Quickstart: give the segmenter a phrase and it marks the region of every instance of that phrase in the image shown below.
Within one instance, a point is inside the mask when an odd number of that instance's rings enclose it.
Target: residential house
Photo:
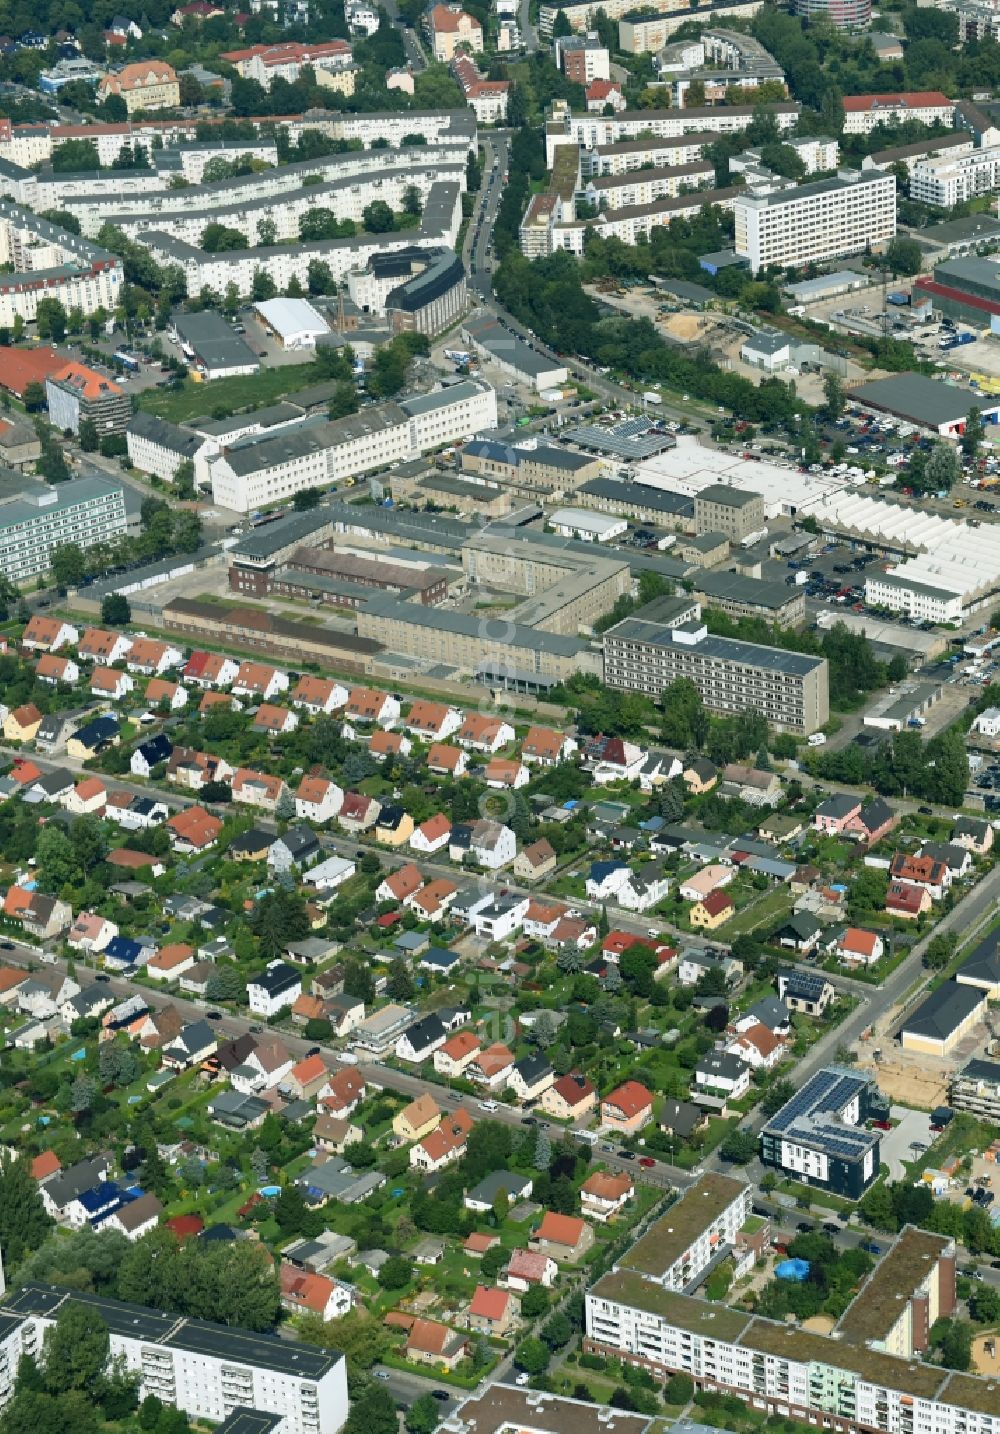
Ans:
[[[133,750],[130,760],[130,769],[133,775],[148,778],[154,767],[160,764],[166,764],[173,752],[173,746],[168,736],[164,733],[158,733],[142,742]]]
[[[12,885],[7,891],[3,905],[4,915],[12,922],[19,923],[23,931],[41,941],[52,940],[70,929],[74,917],[69,903],[35,890],[29,890],[18,885]]]
[[[595,1109],[597,1102],[597,1089],[588,1077],[579,1072],[573,1072],[555,1080],[551,1086],[543,1092],[540,1101],[541,1110],[557,1119],[578,1122]]]
[[[732,788],[741,801],[754,806],[773,806],[781,799],[781,780],[775,772],[763,770],[731,762],[722,770],[723,793]]]
[[[480,1285],[476,1289],[469,1306],[467,1319],[470,1330],[492,1338],[504,1339],[515,1328],[520,1314],[520,1303],[511,1291]]]
[[[833,794],[822,802],[814,814],[812,823],[814,830],[830,835],[836,835],[846,832],[851,822],[859,816],[862,803],[861,797],[845,794]]]
[[[348,693],[347,689],[334,680],[307,675],[302,675],[291,693],[289,699],[294,707],[301,708],[313,716],[328,715],[346,704]]]
[[[471,923],[477,935],[488,940],[498,942],[507,940],[520,928],[529,903],[529,897],[518,894],[497,895],[474,913],[471,919]]]
[[[319,1100],[322,1109],[340,1119],[345,1119],[351,1115],[364,1098],[366,1091],[366,1084],[358,1069],[350,1067],[342,1067],[329,1080],[320,1093]]]
[[[460,862],[467,858],[488,870],[495,871],[511,863],[516,856],[517,844],[515,834],[509,827],[490,819],[482,819],[470,824],[461,824],[454,826],[450,837],[449,850],[452,860]]]
[[[43,715],[39,708],[33,703],[28,702],[9,712],[3,721],[3,734],[6,742],[28,742],[34,738],[41,724]]]
[[[727,1100],[738,1100],[748,1093],[751,1083],[751,1067],[737,1055],[723,1050],[713,1050],[701,1058],[695,1068],[692,1096],[696,1099],[724,1109]]]
[[[588,1177],[581,1188],[581,1208],[584,1215],[601,1223],[606,1223],[620,1213],[634,1194],[634,1183],[630,1174],[607,1171],[599,1171]]]
[[[167,781],[195,791],[212,782],[227,782],[233,777],[233,769],[225,759],[189,748],[175,747],[167,765]]]
[[[123,1235],[132,1244],[157,1227],[164,1209],[159,1199],[149,1191],[131,1200],[126,1201],[118,1206],[102,1225],[101,1229],[112,1229]]]
[[[442,1118],[442,1112],[432,1095],[426,1092],[416,1098],[395,1115],[392,1124],[393,1133],[401,1140],[410,1143],[422,1139],[436,1129]]]
[[[33,652],[53,653],[64,647],[75,647],[79,639],[79,632],[73,625],[60,618],[35,613],[31,617],[22,634],[21,645]]]
[[[315,833],[308,826],[298,826],[289,828],[271,843],[267,856],[268,867],[275,872],[303,871],[316,863],[324,851]]]
[[[952,873],[944,862],[936,859],[929,855],[913,855],[896,852],[890,864],[890,877],[892,882],[921,887],[928,892],[933,901],[940,900],[952,881]]]
[[[457,731],[456,738],[458,745],[468,750],[494,755],[514,740],[515,734],[513,727],[500,717],[478,712],[470,712],[465,715],[462,724]]]
[[[645,864],[637,870],[631,870],[625,883],[617,892],[616,901],[619,906],[632,911],[644,912],[651,909],[665,899],[669,892],[670,880],[660,865],[654,862]]]
[[[705,930],[714,930],[726,922],[735,914],[736,908],[732,899],[725,890],[715,889],[689,907],[688,918],[692,926]]]
[[[204,959],[198,961],[179,977],[179,988],[183,992],[203,999],[207,998],[209,987],[213,977],[218,970],[213,960]]]
[[[513,1053],[501,1042],[495,1042],[481,1051],[466,1067],[466,1078],[491,1090],[501,1090],[508,1084],[514,1063]]]
[[[287,674],[269,665],[247,659],[241,662],[232,683],[232,692],[234,696],[267,701],[288,690],[290,684]]]
[[[460,1030],[446,1040],[434,1053],[434,1070],[450,1079],[462,1075],[467,1067],[481,1050],[481,1043],[478,1037],[469,1030]]]
[[[269,1019],[292,1005],[301,993],[301,976],[296,969],[280,959],[271,960],[263,972],[250,980],[247,987],[249,1008],[254,1015]]]
[[[959,817],[952,830],[951,839],[952,843],[962,846],[977,856],[984,856],[992,849],[994,842],[994,833],[992,824],[988,820],[966,817]]]
[[[126,658],[126,667],[131,672],[150,677],[159,677],[166,671],[179,666],[184,657],[181,649],[166,642],[140,636],[133,639],[132,644]]]
[[[405,1346],[405,1355],[408,1360],[452,1371],[460,1360],[465,1357],[469,1347],[467,1336],[435,1321],[417,1317],[410,1325]]]
[[[488,1213],[494,1211],[498,1199],[505,1196],[509,1203],[513,1204],[522,1199],[530,1198],[533,1186],[532,1178],[501,1169],[489,1173],[472,1189],[465,1193],[463,1201],[465,1208],[480,1213]]]
[[[493,757],[486,765],[484,776],[487,786],[493,789],[517,790],[527,785],[530,780],[530,773],[528,768],[518,760],[501,757]]]
[[[396,1057],[409,1063],[419,1064],[431,1057],[437,1049],[445,1043],[447,1035],[443,1025],[436,1015],[430,1014],[410,1025],[397,1041],[395,1047]]]
[[[628,1080],[601,1099],[600,1118],[602,1128],[625,1135],[633,1134],[644,1128],[652,1119],[652,1093],[644,1086],[635,1080]]]
[[[616,899],[631,875],[630,868],[626,862],[619,860],[606,860],[592,862],[586,882],[586,894],[589,899],[602,902]]]
[[[230,1081],[233,1088],[243,1094],[252,1095],[275,1089],[289,1076],[295,1062],[282,1041],[276,1038],[261,1037],[242,1065],[236,1067],[230,1073]]]
[[[704,1110],[690,1102],[673,1098],[669,1098],[665,1100],[659,1121],[660,1128],[672,1136],[682,1140],[687,1140],[704,1126],[708,1118]]]
[[[773,931],[769,939],[774,943],[784,948],[794,950],[801,954],[805,954],[816,949],[822,934],[822,925],[809,911],[799,911],[793,913]]]
[[[322,1151],[342,1155],[347,1146],[363,1140],[364,1133],[361,1127],[352,1123],[347,1119],[336,1117],[322,1110],[317,1116],[313,1128],[312,1136],[317,1147]]]
[[[891,831],[897,823],[897,819],[891,807],[880,797],[874,797],[863,803],[856,819],[850,825],[851,832],[860,840],[869,845],[874,845]]]
[[[123,633],[91,627],[85,631],[77,644],[77,653],[80,658],[92,663],[105,665],[110,667],[126,658],[132,645],[132,639]]]
[[[728,1053],[736,1055],[754,1070],[772,1070],[784,1057],[787,1041],[758,1022],[745,1028],[728,1042],[725,1049]]]
[[[435,923],[444,919],[458,893],[458,887],[446,878],[436,878],[406,900],[405,904],[421,919],[428,920]]]
[[[400,732],[380,728],[372,734],[368,747],[369,755],[380,761],[384,761],[394,758],[409,755],[412,750],[412,742]]]
[[[284,1308],[293,1312],[303,1312],[317,1316],[325,1323],[349,1313],[354,1303],[354,1297],[350,1288],[342,1282],[317,1272],[299,1270],[293,1265],[282,1262],[280,1272],[281,1303]]]
[[[537,1251],[525,1249],[516,1249],[511,1254],[509,1263],[503,1274],[503,1280],[506,1287],[522,1293],[533,1287],[553,1288],[558,1272],[558,1265],[550,1255]]]
[[[300,779],[295,798],[296,818],[321,825],[335,818],[340,812],[344,798],[343,790],[334,782],[327,778],[307,773]]]
[[[215,845],[222,830],[223,822],[196,803],[171,816],[165,824],[175,853],[183,855],[199,853]]]
[[[180,683],[161,678],[152,678],[147,685],[144,698],[149,708],[154,708],[163,705],[171,712],[179,711],[186,705],[189,695],[188,690]]]
[[[820,973],[790,970],[777,973],[777,986],[779,998],[784,1001],[790,1012],[796,1012],[818,1018],[824,1015],[827,1009],[836,1000],[836,989],[830,981]]]
[[[425,1173],[435,1173],[459,1159],[463,1153],[474,1121],[470,1113],[462,1107],[444,1116],[437,1128],[410,1149],[410,1166]]]
[[[428,750],[426,760],[427,769],[434,774],[459,778],[466,774],[468,767],[468,759],[464,750],[446,743],[435,743]]]
[[[438,851],[448,845],[452,827],[451,819],[442,812],[434,815],[415,828],[409,839],[410,848],[424,855],[428,855]]]
[[[52,653],[45,653],[39,659],[36,665],[36,675],[38,679],[51,685],[62,683],[74,686],[80,676],[80,669],[77,663],[70,658]]]
[[[394,727],[399,720],[400,712],[400,703],[396,698],[387,693],[364,687],[354,687],[349,693],[344,713],[347,723],[374,724],[387,729]]]
[[[680,897],[685,900],[696,902],[722,887],[726,886],[733,880],[735,873],[732,867],[719,864],[708,864],[685,880],[678,888]]]
[[[359,835],[369,830],[374,826],[380,810],[379,802],[362,794],[347,791],[344,796],[337,819],[341,827],[350,834]]]
[[[145,969],[150,978],[165,982],[172,982],[191,969],[195,963],[195,955],[194,948],[184,943],[171,943],[160,948],[148,961]]]
[[[539,1225],[528,1241],[530,1248],[548,1255],[559,1263],[578,1261],[593,1247],[595,1237],[593,1229],[582,1218],[546,1211]]]
[[[420,699],[412,704],[405,720],[404,726],[416,738],[427,743],[440,742],[459,729],[463,722],[463,714],[459,709],[442,704]]]
[[[401,805],[393,803],[385,803],[380,808],[375,825],[375,840],[382,844],[395,848],[407,844],[414,833],[415,825],[412,818]]]
[[[521,1103],[537,1101],[554,1082],[555,1075],[543,1052],[536,1052],[517,1060],[514,1064],[509,1077],[508,1085]]]
[[[513,874],[515,878],[529,882],[535,882],[545,879],[555,871],[557,864],[557,856],[549,841],[543,837],[521,849],[515,858],[513,866]]]
[[[378,902],[394,902],[405,904],[424,884],[423,874],[414,863],[407,863],[384,878],[376,890],[375,897]]]
[[[597,941],[597,924],[589,918],[583,918],[564,916],[557,923],[547,942],[556,950],[572,949],[582,951],[587,949]]]
[[[67,934],[67,943],[71,949],[90,954],[99,954],[118,933],[118,926],[108,918],[81,910],[75,918]]]
[[[241,767],[233,773],[231,781],[232,800],[238,803],[252,805],[271,812],[275,810],[286,788],[284,781],[280,776]]]
[[[687,762],[681,775],[684,783],[690,795],[701,795],[713,788],[718,780],[718,772],[715,766],[706,758],[696,757]]]
[[[568,908],[564,903],[546,898],[537,898],[529,901],[523,917],[523,929],[526,936],[544,941],[550,940],[560,922],[568,913]]]
[[[840,962],[850,969],[873,966],[883,957],[885,950],[884,940],[878,933],[860,928],[847,927],[834,939],[833,948]]]
[[[182,678],[198,687],[216,689],[231,686],[240,670],[240,663],[234,659],[205,651],[197,650],[189,658],[182,672]]]
[[[53,1219],[61,1223],[68,1223],[70,1207],[84,1193],[97,1187],[106,1181],[110,1167],[110,1157],[102,1154],[79,1161],[67,1169],[56,1172],[40,1182],[38,1188],[47,1214]]]
[[[521,745],[521,759],[530,765],[551,766],[557,763],[569,761],[578,749],[578,743],[572,738],[553,729],[534,725],[529,729]]]
[[[951,842],[935,842],[927,841],[921,846],[920,855],[941,862],[947,869],[951,879],[955,880],[967,876],[974,866],[971,852],[963,845]]]
[[[260,704],[254,716],[251,730],[270,736],[275,736],[289,734],[297,728],[300,720],[297,713],[286,707],[264,702]]]
[[[329,1078],[329,1072],[321,1054],[313,1054],[305,1057],[294,1064],[282,1079],[281,1090],[290,1094],[293,1099],[313,1100],[325,1086]]]
[[[916,919],[930,911],[933,904],[930,892],[925,887],[907,884],[901,881],[889,880],[884,908],[890,915],[906,920]]]
[[[216,1052],[218,1045],[215,1033],[207,1020],[199,1020],[185,1024],[176,1040],[162,1050],[161,1059],[164,1066],[172,1069],[181,1070],[200,1064]]]

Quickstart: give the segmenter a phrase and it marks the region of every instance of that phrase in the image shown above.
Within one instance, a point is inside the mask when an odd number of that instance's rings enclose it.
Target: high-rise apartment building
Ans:
[[[16,584],[48,571],[52,549],[62,543],[73,543],[85,549],[99,542],[112,541],[126,532],[127,518],[123,485],[94,474],[51,487],[30,479],[14,484],[8,494],[0,490],[0,570]]]
[[[845,175],[767,194],[741,194],[734,200],[735,252],[748,260],[752,273],[771,266],[792,267],[882,248],[896,233],[895,175],[869,172],[849,176]]]

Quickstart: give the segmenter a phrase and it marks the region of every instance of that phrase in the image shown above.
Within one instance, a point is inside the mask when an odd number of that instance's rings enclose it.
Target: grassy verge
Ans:
[[[209,415],[219,408],[234,412],[245,408],[267,406],[301,389],[323,381],[326,377],[315,363],[298,365],[285,365],[272,368],[262,368],[260,373],[216,380],[209,385],[192,382],[189,377],[178,392],[152,388],[138,395],[138,407],[178,424],[195,417]]]

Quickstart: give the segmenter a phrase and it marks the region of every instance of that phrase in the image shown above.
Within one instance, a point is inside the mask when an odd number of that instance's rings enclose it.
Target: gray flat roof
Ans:
[[[29,1284],[5,1298],[5,1312],[19,1316],[34,1315],[55,1320],[60,1309],[70,1303],[80,1304],[104,1320],[112,1334],[245,1364],[287,1375],[319,1380],[342,1360],[343,1355],[336,1351],[280,1339],[275,1336],[211,1323],[52,1285]]]
[[[756,605],[779,611],[800,594],[800,590],[791,588],[783,583],[768,581],[740,575],[736,573],[705,570],[695,581],[695,588],[710,599],[714,598]]]
[[[613,503],[618,502],[683,517],[693,517],[694,509],[693,499],[688,496],[664,490],[654,489],[614,479],[598,478],[581,486],[578,492],[601,498]]]
[[[826,659],[728,638],[719,637],[707,634],[695,643],[676,642],[673,629],[636,618],[627,618],[610,629],[605,636],[655,646],[670,647],[729,662],[738,662],[764,670],[798,676],[806,676],[824,663]]]
[[[845,179],[838,176],[768,194],[748,196],[746,201],[757,208],[768,208],[803,199],[840,191],[853,185],[866,187],[884,181],[885,175],[879,171],[867,171],[859,174],[857,178]]]
[[[191,313],[179,313],[173,321],[183,341],[189,345],[207,370],[241,367],[260,368],[257,356],[221,315],[210,309]]]
[[[741,509],[756,501],[762,501],[762,495],[752,490],[737,488],[726,484],[716,483],[701,489],[695,496],[695,502],[701,501],[724,505],[736,509]]]
[[[915,373],[902,373],[864,383],[850,390],[850,398],[854,401],[887,411],[924,426],[935,426],[964,419],[972,408],[990,412],[1000,407],[1000,400],[989,398],[972,390],[958,387]]]
[[[54,500],[41,505],[27,499],[16,499],[0,506],[0,532],[8,528],[36,521],[49,520],[56,513],[104,498],[115,493],[125,495],[122,484],[98,475],[87,475],[54,486]],[[45,485],[36,485],[40,490]],[[28,491],[35,492],[35,486]]]
[[[496,645],[523,648],[559,656],[572,657],[589,649],[586,641],[572,636],[552,633],[511,621],[501,613],[495,620],[483,614],[464,613],[425,606],[380,595],[367,604],[366,614],[386,618],[418,627],[490,640],[490,623],[495,621],[497,630]]]

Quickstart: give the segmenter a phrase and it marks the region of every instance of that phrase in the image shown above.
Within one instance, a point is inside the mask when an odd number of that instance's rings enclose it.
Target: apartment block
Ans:
[[[733,1246],[752,1209],[752,1190],[746,1182],[721,1174],[709,1173],[699,1178],[645,1233],[618,1262],[618,1271],[630,1271],[665,1289],[682,1292],[705,1271],[723,1245]]]
[[[1000,1062],[976,1058],[967,1062],[965,1066],[952,1077],[949,1093],[949,1103],[953,1108],[963,1110],[992,1121],[1000,1107]]]
[[[929,125],[940,124],[950,127],[954,123],[955,102],[940,92],[906,92],[902,93],[846,96],[844,100],[844,133],[848,135],[857,134],[870,134],[878,125],[889,126],[914,121]]]
[[[878,1130],[868,1130],[865,1124],[872,1112],[877,1092],[874,1077],[832,1065],[814,1074],[778,1112],[767,1120],[761,1131],[761,1161],[806,1184],[857,1200],[879,1174],[880,1136]]]
[[[92,422],[101,436],[124,433],[132,414],[132,397],[116,382],[79,363],[70,363],[47,378],[45,387],[50,421],[55,428],[79,434],[81,422]]]
[[[855,1299],[837,1322],[834,1333],[840,1339],[906,1359],[926,1353],[930,1346],[930,1330],[937,1319],[951,1317],[957,1305],[956,1280],[957,1254],[953,1239],[908,1226],[864,1283]]]
[[[679,110],[622,111],[614,116],[572,112],[568,106],[557,104],[553,107],[553,119],[547,123],[545,131],[547,164],[551,169],[554,150],[561,144],[574,143],[586,149],[643,138],[664,139],[711,131],[714,135],[740,133],[748,127],[755,115],[765,114],[772,118],[780,131],[791,130],[797,123],[801,106],[793,102],[776,102],[763,105],[694,106]]]
[[[734,203],[736,253],[748,261],[753,274],[772,265],[785,267],[823,261],[883,247],[896,233],[896,184],[894,175],[871,171],[856,175],[846,175],[768,194],[739,194]]]
[[[174,481],[179,467],[186,462],[197,463],[204,453],[216,446],[199,434],[176,425],[140,409],[129,421],[126,432],[129,461],[139,471],[155,475],[165,481]]]
[[[555,41],[556,63],[563,70],[568,80],[587,86],[595,80],[608,80],[610,76],[610,55],[596,34],[562,36]]]
[[[911,198],[927,204],[950,208],[957,204],[994,192],[1000,185],[1000,145],[993,145],[967,153],[947,153],[920,160],[913,166],[910,183]]]
[[[581,175],[584,180],[598,176],[627,174],[646,168],[681,167],[702,160],[705,146],[713,143],[716,136],[708,131],[687,134],[665,139],[639,139],[599,145],[580,154]]]
[[[100,307],[110,312],[117,307],[124,278],[121,259],[91,242],[5,200],[0,200],[0,264],[10,270],[0,275],[0,325],[12,328],[16,317],[29,322],[36,319],[38,302],[44,298],[56,298],[66,310],[81,309],[86,316]]]
[[[47,572],[52,549],[60,543],[72,542],[85,549],[97,543],[110,541],[126,532],[127,518],[123,486],[101,476],[81,477],[53,487],[28,479],[5,501],[0,501],[0,571],[16,583]]]
[[[721,484],[711,484],[694,495],[695,534],[722,533],[734,544],[739,543],[752,534],[761,532],[766,526],[765,504],[762,495],[752,491]]]
[[[80,1304],[109,1327],[111,1359],[121,1359],[126,1369],[139,1375],[139,1399],[153,1395],[198,1421],[221,1422],[238,1408],[278,1416],[274,1424],[287,1434],[336,1434],[347,1419],[348,1401],[345,1360],[339,1352],[201,1321],[49,1285],[28,1284],[5,1298],[2,1309],[4,1318],[0,1341],[11,1383],[21,1352],[40,1357],[45,1335],[67,1303]],[[9,1395],[9,1383],[5,1393],[0,1385],[0,1402]]]
[[[684,676],[694,682],[707,709],[729,715],[751,710],[761,713],[773,728],[807,734],[822,726],[829,717],[828,668],[826,660],[789,651],[710,635],[700,615],[700,605],[681,599],[659,608],[657,620],[626,618],[604,634],[604,679],[608,685],[630,691],[640,691],[657,701],[672,682]]]

